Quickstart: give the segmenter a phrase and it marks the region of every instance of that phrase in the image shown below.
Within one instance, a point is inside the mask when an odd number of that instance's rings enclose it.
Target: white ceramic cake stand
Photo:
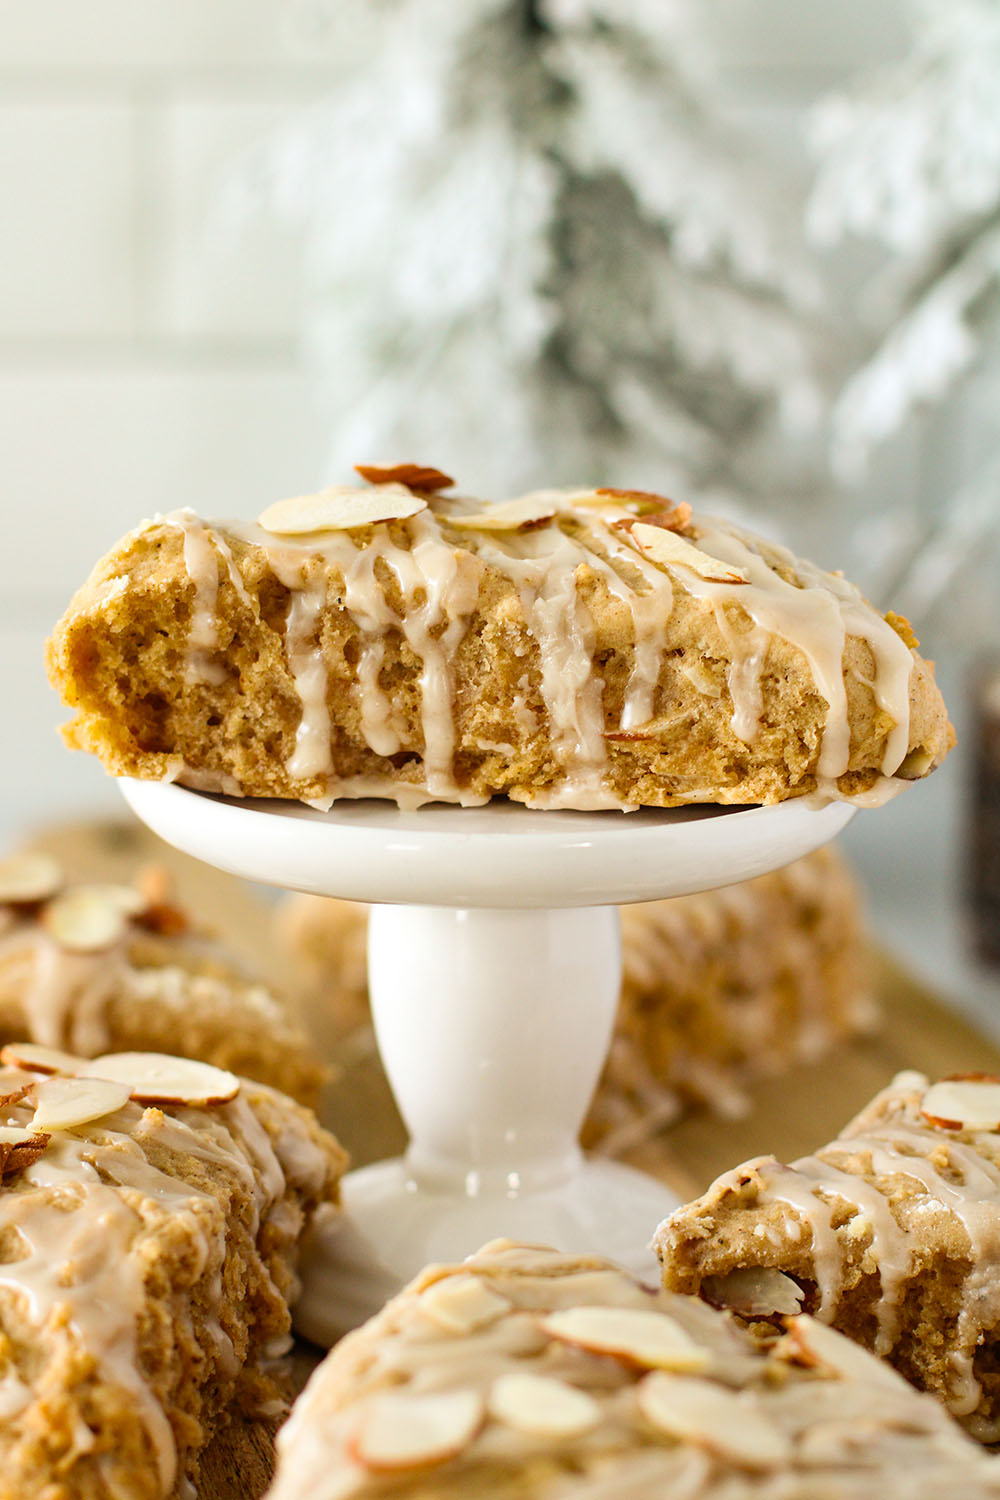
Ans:
[[[770,808],[581,813],[532,811],[501,801],[473,810],[434,804],[409,813],[379,801],[339,802],[326,814],[290,802],[230,800],[168,784],[124,780],[121,790],[138,816],[170,844],[225,870],[274,885],[370,903],[369,982],[377,1043],[411,1140],[405,1156],[349,1173],[344,1183],[348,1227],[312,1253],[298,1320],[301,1331],[325,1343],[366,1316],[426,1262],[464,1257],[490,1238],[505,1236],[608,1255],[643,1275],[655,1269],[647,1245],[656,1224],[678,1201],[654,1179],[615,1163],[585,1158],[576,1141],[610,1043],[621,976],[619,905],[724,886],[781,867],[834,837],[853,815],[850,805],[797,799]]]

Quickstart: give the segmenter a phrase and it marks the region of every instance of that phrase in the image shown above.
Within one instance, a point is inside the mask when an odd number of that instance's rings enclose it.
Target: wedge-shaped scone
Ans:
[[[90,1056],[113,1050],[177,1051],[272,1085],[307,1104],[314,1104],[326,1074],[306,1033],[294,1022],[284,1001],[243,966],[232,949],[201,931],[156,870],[149,870],[133,884],[69,881],[53,857],[25,851],[0,860],[0,1041],[25,1040]]]
[[[189,1491],[183,1477],[196,1471],[198,1452],[225,1421],[235,1399],[250,1411],[275,1401],[278,1392],[268,1368],[291,1343],[289,1304],[298,1292],[296,1265],[300,1236],[321,1206],[332,1213],[345,1157],[304,1109],[272,1090],[187,1061],[140,1054],[75,1064],[116,1079],[70,1075],[73,1058],[37,1052],[30,1067],[0,1067],[2,1188],[0,1192],[0,1404],[0,1495],[11,1500],[149,1500]],[[129,1093],[161,1102],[135,1103]]]
[[[318,802],[351,795],[480,804],[498,793],[539,808],[774,802],[813,791],[878,800],[939,764],[953,738],[930,665],[919,657],[906,621],[878,614],[853,586],[728,523],[699,518],[659,497],[619,491],[546,491],[500,507],[454,499],[391,478],[366,489],[345,487],[272,506],[258,524],[203,521],[186,510],[142,524],[102,560],[70,605],[47,647],[50,677],[76,715],[66,731],[69,744],[96,752],[112,774],[178,781],[208,790]]]
[[[952,1495],[968,1500],[1000,1493],[1000,1468],[959,1430],[935,1403],[911,1390],[894,1372],[808,1317],[793,1318],[781,1344],[767,1353],[722,1316],[693,1299],[649,1291],[606,1261],[498,1241],[460,1265],[430,1267],[366,1326],[346,1338],[315,1373],[278,1440],[279,1465],[269,1500],[341,1500],[392,1495],[414,1499],[603,1496],[620,1500],[751,1500],[885,1500]]]
[[[766,1320],[778,1298],[780,1312],[798,1305],[889,1360],[916,1385],[935,1394],[978,1438],[1000,1438],[1000,1081],[977,1078],[931,1085],[921,1074],[899,1075],[830,1145],[788,1166],[767,1157],[751,1161],[720,1177],[700,1199],[676,1211],[656,1232],[665,1285],[732,1309],[749,1321]]]
[[[875,1021],[859,895],[846,861],[826,847],[779,871],[722,890],[622,907],[623,982],[611,1052],[585,1127],[585,1143],[615,1155],[655,1135],[693,1102],[728,1115],[745,1109],[747,1086],[760,1077],[778,1075],[798,1061],[815,1060],[851,1036],[870,1032]],[[276,935],[301,988],[303,1019],[326,1053],[347,1067],[362,1060],[367,1070],[375,1052],[368,1002],[365,952],[366,908],[356,903],[293,894],[276,907]]]

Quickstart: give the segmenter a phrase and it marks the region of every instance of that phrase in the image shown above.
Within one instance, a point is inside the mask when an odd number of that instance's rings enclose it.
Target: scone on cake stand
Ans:
[[[636,813],[536,811],[498,801],[481,809],[435,805],[408,812],[379,801],[339,802],[328,813],[280,801],[236,801],[167,784],[123,779],[126,800],[155,833],[186,852],[246,878],[327,896],[372,903],[368,943],[372,1013],[380,1053],[411,1139],[405,1156],[351,1172],[343,1181],[349,1228],[336,1226],[332,1243],[315,1247],[298,1318],[300,1330],[324,1343],[372,1312],[427,1262],[460,1258],[497,1235],[608,1255],[639,1274],[656,1275],[649,1235],[678,1201],[662,1184],[627,1167],[583,1156],[577,1137],[609,1048],[622,977],[618,905],[716,888],[781,867],[835,837],[854,814],[852,804],[803,798],[749,810],[694,807]]]

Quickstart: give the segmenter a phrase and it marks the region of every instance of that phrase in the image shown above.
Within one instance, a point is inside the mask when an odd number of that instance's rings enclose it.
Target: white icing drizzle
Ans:
[[[919,1115],[919,1103],[928,1082],[919,1075],[901,1075],[833,1142],[816,1154],[784,1166],[770,1159],[753,1162],[720,1178],[710,1196],[738,1187],[747,1172],[754,1172],[756,1204],[787,1203],[812,1234],[811,1259],[820,1300],[816,1315],[823,1321],[834,1322],[844,1291],[844,1247],[832,1223],[841,1202],[857,1209],[859,1230],[871,1232],[867,1259],[880,1275],[880,1297],[875,1310],[877,1320],[876,1353],[890,1355],[899,1335],[902,1300],[913,1268],[916,1229],[902,1227],[891,1208],[895,1179],[907,1179],[917,1187],[919,1214],[954,1217],[967,1237],[969,1268],[964,1279],[949,1360],[953,1374],[948,1393],[948,1407],[958,1417],[975,1413],[984,1393],[974,1370],[975,1351],[985,1331],[994,1330],[1000,1320],[1000,1164],[993,1132],[935,1130]],[[971,1426],[984,1441],[1000,1437],[1000,1423],[978,1415]],[[683,1232],[687,1211],[681,1211],[678,1227]],[[853,1227],[839,1232],[853,1238]]]
[[[243,602],[249,606],[250,600],[228,544],[216,530],[203,524],[191,509],[185,507],[160,519],[182,531],[184,563],[195,590],[187,643],[186,677],[189,682],[219,685],[227,679],[226,667],[215,658],[219,648],[218,615],[219,559],[225,564],[229,579]]]
[[[768,543],[766,560],[751,538],[724,522],[696,519],[697,547],[745,572],[749,582],[714,582],[685,567],[664,569],[642,554],[614,523],[636,519],[626,504],[587,505],[578,491],[554,499],[559,512],[550,522],[518,531],[446,532],[450,502],[443,500],[410,519],[357,532],[333,531],[279,538],[247,523],[225,523],[230,531],[264,550],[275,573],[292,594],[286,627],[286,654],[302,710],[296,744],[286,766],[293,779],[324,782],[324,806],[335,796],[368,795],[467,802],[483,801],[456,782],[455,659],[475,611],[485,564],[514,584],[537,655],[539,687],[558,776],[551,786],[522,793],[532,806],[591,808],[629,806],[608,782],[607,730],[636,731],[664,710],[660,700],[665,632],[678,587],[709,605],[731,657],[728,673],[734,735],[749,745],[757,738],[763,706],[763,683],[771,642],[777,636],[802,652],[826,709],[816,771],[821,793],[840,796],[837,781],[849,767],[851,735],[843,656],[849,635],[866,641],[874,663],[869,684],[876,703],[891,721],[882,759],[882,779],[863,800],[884,800],[901,786],[894,777],[909,744],[910,649],[852,585]],[[423,762],[404,783],[373,773],[337,782],[333,774],[327,671],[320,639],[331,568],[344,579],[338,605],[349,614],[359,633],[354,689],[363,741],[379,757],[404,750],[390,692],[382,682],[388,637],[400,634],[418,659]],[[196,588],[189,646],[189,671],[205,676],[216,636],[217,549],[239,579],[222,535],[181,511],[166,519],[183,530],[185,562]],[[581,589],[582,569],[596,575],[631,615],[631,666],[618,726],[606,723],[605,682],[594,659],[596,628]],[[510,730],[529,735],[534,726],[523,688]],[[516,751],[517,738],[476,742],[473,751]],[[787,564],[800,583],[786,582],[770,564]],[[390,577],[400,593],[398,610],[386,598]]]

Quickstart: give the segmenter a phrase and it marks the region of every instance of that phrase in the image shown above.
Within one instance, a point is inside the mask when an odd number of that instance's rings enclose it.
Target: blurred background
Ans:
[[[943,771],[882,811],[859,814],[845,840],[870,891],[875,932],[914,968],[1000,1032],[1000,985],[968,943],[971,829],[977,830],[981,881],[989,881],[995,839],[989,689],[969,685],[1000,642],[1000,298],[1000,5],[993,0],[698,0],[211,0],[0,0],[0,505],[5,569],[0,604],[4,736],[0,748],[0,835],[6,845],[43,820],[119,807],[97,762],[64,752],[54,730],[62,715],[40,666],[43,638],[96,557],[140,517],[187,504],[210,515],[254,515],[271,499],[348,476],[351,461],[402,457],[440,465],[488,496],[570,479],[645,485],[737,514],[859,580],[878,602],[907,612],[938,667],[962,744]]]

